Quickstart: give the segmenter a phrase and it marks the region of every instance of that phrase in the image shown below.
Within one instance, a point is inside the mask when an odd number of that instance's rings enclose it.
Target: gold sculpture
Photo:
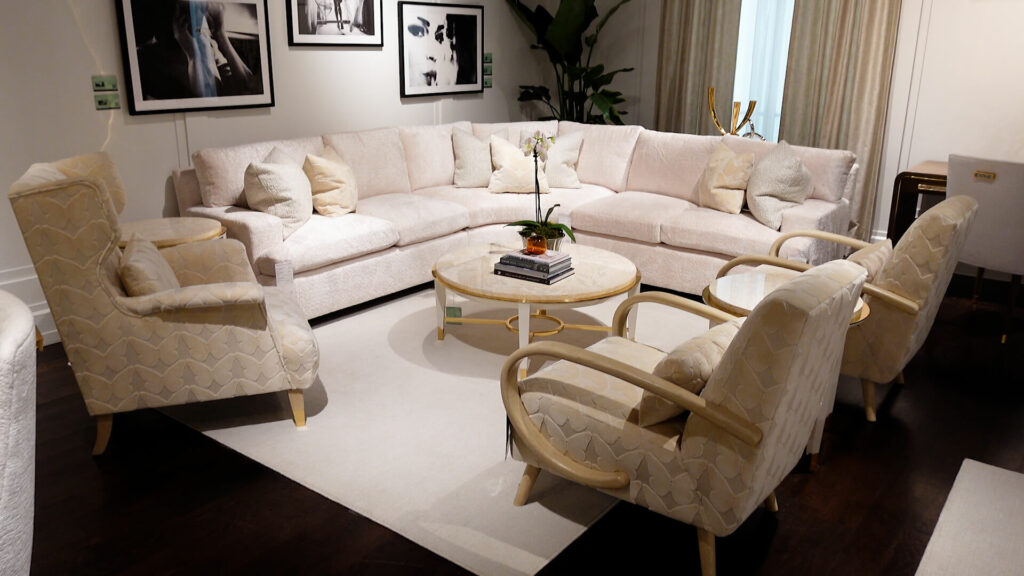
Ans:
[[[728,133],[721,125],[717,117],[715,99],[715,89],[712,85],[708,91],[709,110],[713,121],[718,130],[724,135],[729,134],[737,135],[739,130],[749,122],[751,126],[748,136],[752,137],[756,136],[762,139],[765,139],[754,131],[753,124],[750,119],[756,105],[756,100],[751,100],[748,104],[747,109],[741,120],[737,126],[741,103],[737,101],[733,103],[733,109],[731,121],[731,129]]]

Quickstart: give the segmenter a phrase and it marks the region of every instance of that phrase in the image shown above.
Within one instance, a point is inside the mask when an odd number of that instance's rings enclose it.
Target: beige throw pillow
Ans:
[[[584,132],[578,131],[557,137],[547,153],[547,159],[545,163],[545,172],[549,186],[565,188],[580,188],[581,186],[576,169]]]
[[[532,155],[526,156],[522,150],[513,144],[502,138],[492,135],[490,139],[491,158],[494,169],[491,175],[488,186],[489,191],[493,193],[511,192],[516,193],[533,193],[535,189],[535,167]],[[537,175],[541,193],[549,193],[549,187],[545,172],[545,165],[543,161],[538,160]]]
[[[492,169],[491,160],[491,149],[489,139],[481,139],[469,132],[454,127],[452,137],[455,162],[454,187],[487,187],[490,181]]]
[[[126,293],[130,296],[142,296],[159,292],[180,288],[180,284],[175,275],[173,270],[153,243],[136,235],[132,235],[124,249],[118,271],[121,281]]]
[[[777,145],[755,165],[748,182],[746,200],[751,213],[759,222],[775,230],[781,229],[782,214],[786,209],[803,203],[811,191],[811,175],[801,160],[786,142],[782,141]]]
[[[746,188],[754,166],[754,157],[753,153],[737,154],[723,143],[719,142],[697,185],[699,205],[732,214],[739,214],[743,206]]]
[[[245,172],[244,183],[244,193],[248,206],[253,209],[276,216],[281,219],[283,226],[283,239],[287,238],[310,218],[313,210],[311,184],[301,166],[293,164],[262,162],[254,162],[249,165]]]
[[[742,323],[742,319],[735,319],[712,328],[708,331],[685,342],[677,347],[658,363],[653,372],[655,376],[666,379],[695,394],[699,394],[715,369]],[[683,413],[684,409],[678,405],[652,393],[645,391],[638,406],[638,423],[642,426],[650,426],[664,421]]]
[[[302,168],[310,183],[313,207],[317,213],[328,216],[341,215],[355,210],[358,197],[355,173],[332,148],[327,147],[321,155],[307,155]]]
[[[867,282],[873,282],[877,275],[892,256],[893,248],[891,240],[888,238],[856,251],[848,257],[848,260],[861,266],[867,270]]]

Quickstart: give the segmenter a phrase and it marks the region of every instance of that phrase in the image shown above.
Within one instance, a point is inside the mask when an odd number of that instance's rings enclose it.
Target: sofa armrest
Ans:
[[[283,226],[281,221],[278,217],[261,212],[235,206],[223,207],[215,207],[198,206],[188,209],[188,215],[218,219],[225,227],[229,237],[241,241],[245,246],[250,264],[255,268],[255,263],[259,257],[271,249],[283,243]]]
[[[845,234],[848,230],[850,218],[850,205],[845,199],[835,202],[813,199],[808,199],[804,203],[784,211],[780,230],[782,234],[803,230],[817,230],[839,234]],[[792,239],[782,247],[781,256],[787,258],[794,258],[814,265],[841,258],[845,252],[844,247],[824,240],[807,238]]]
[[[249,282],[231,282],[225,283],[198,285],[164,291],[142,296],[117,298],[118,302],[128,313],[139,316],[149,316],[160,313],[213,308],[221,309],[230,306],[245,305],[262,307],[264,303],[263,287],[258,284]]]
[[[248,282],[255,283],[256,279],[247,257],[245,247],[241,242],[231,239],[219,239],[202,242],[195,242],[162,249],[161,254],[173,269],[180,284],[184,287],[203,284],[212,284],[232,282]]]

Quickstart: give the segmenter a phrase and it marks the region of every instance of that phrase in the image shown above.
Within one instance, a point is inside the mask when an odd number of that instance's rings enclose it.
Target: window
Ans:
[[[733,100],[741,102],[741,113],[745,112],[747,103],[752,99],[758,101],[751,119],[757,132],[770,141],[777,141],[780,122],[791,29],[795,0],[742,0],[733,95]],[[739,132],[745,133],[751,129],[747,126]]]

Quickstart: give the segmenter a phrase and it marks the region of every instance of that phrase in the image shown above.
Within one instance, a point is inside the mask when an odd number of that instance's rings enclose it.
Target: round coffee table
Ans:
[[[574,274],[550,285],[496,275],[493,271],[495,262],[503,255],[522,247],[508,244],[480,244],[454,251],[439,258],[433,269],[437,316],[437,339],[442,340],[445,334],[445,324],[502,324],[519,335],[519,346],[524,347],[533,337],[557,334],[564,329],[577,329],[611,331],[611,327],[567,324],[546,312],[550,308],[567,308],[597,304],[605,299],[625,293],[633,295],[639,292],[640,275],[633,263],[623,256],[601,249],[573,244],[563,246],[561,250],[571,255]],[[449,291],[472,300],[515,303],[518,313],[506,320],[454,317],[447,317],[447,299]],[[540,331],[530,331],[531,319],[554,323],[553,329]],[[627,333],[631,338],[634,333],[635,306],[627,318]]]

